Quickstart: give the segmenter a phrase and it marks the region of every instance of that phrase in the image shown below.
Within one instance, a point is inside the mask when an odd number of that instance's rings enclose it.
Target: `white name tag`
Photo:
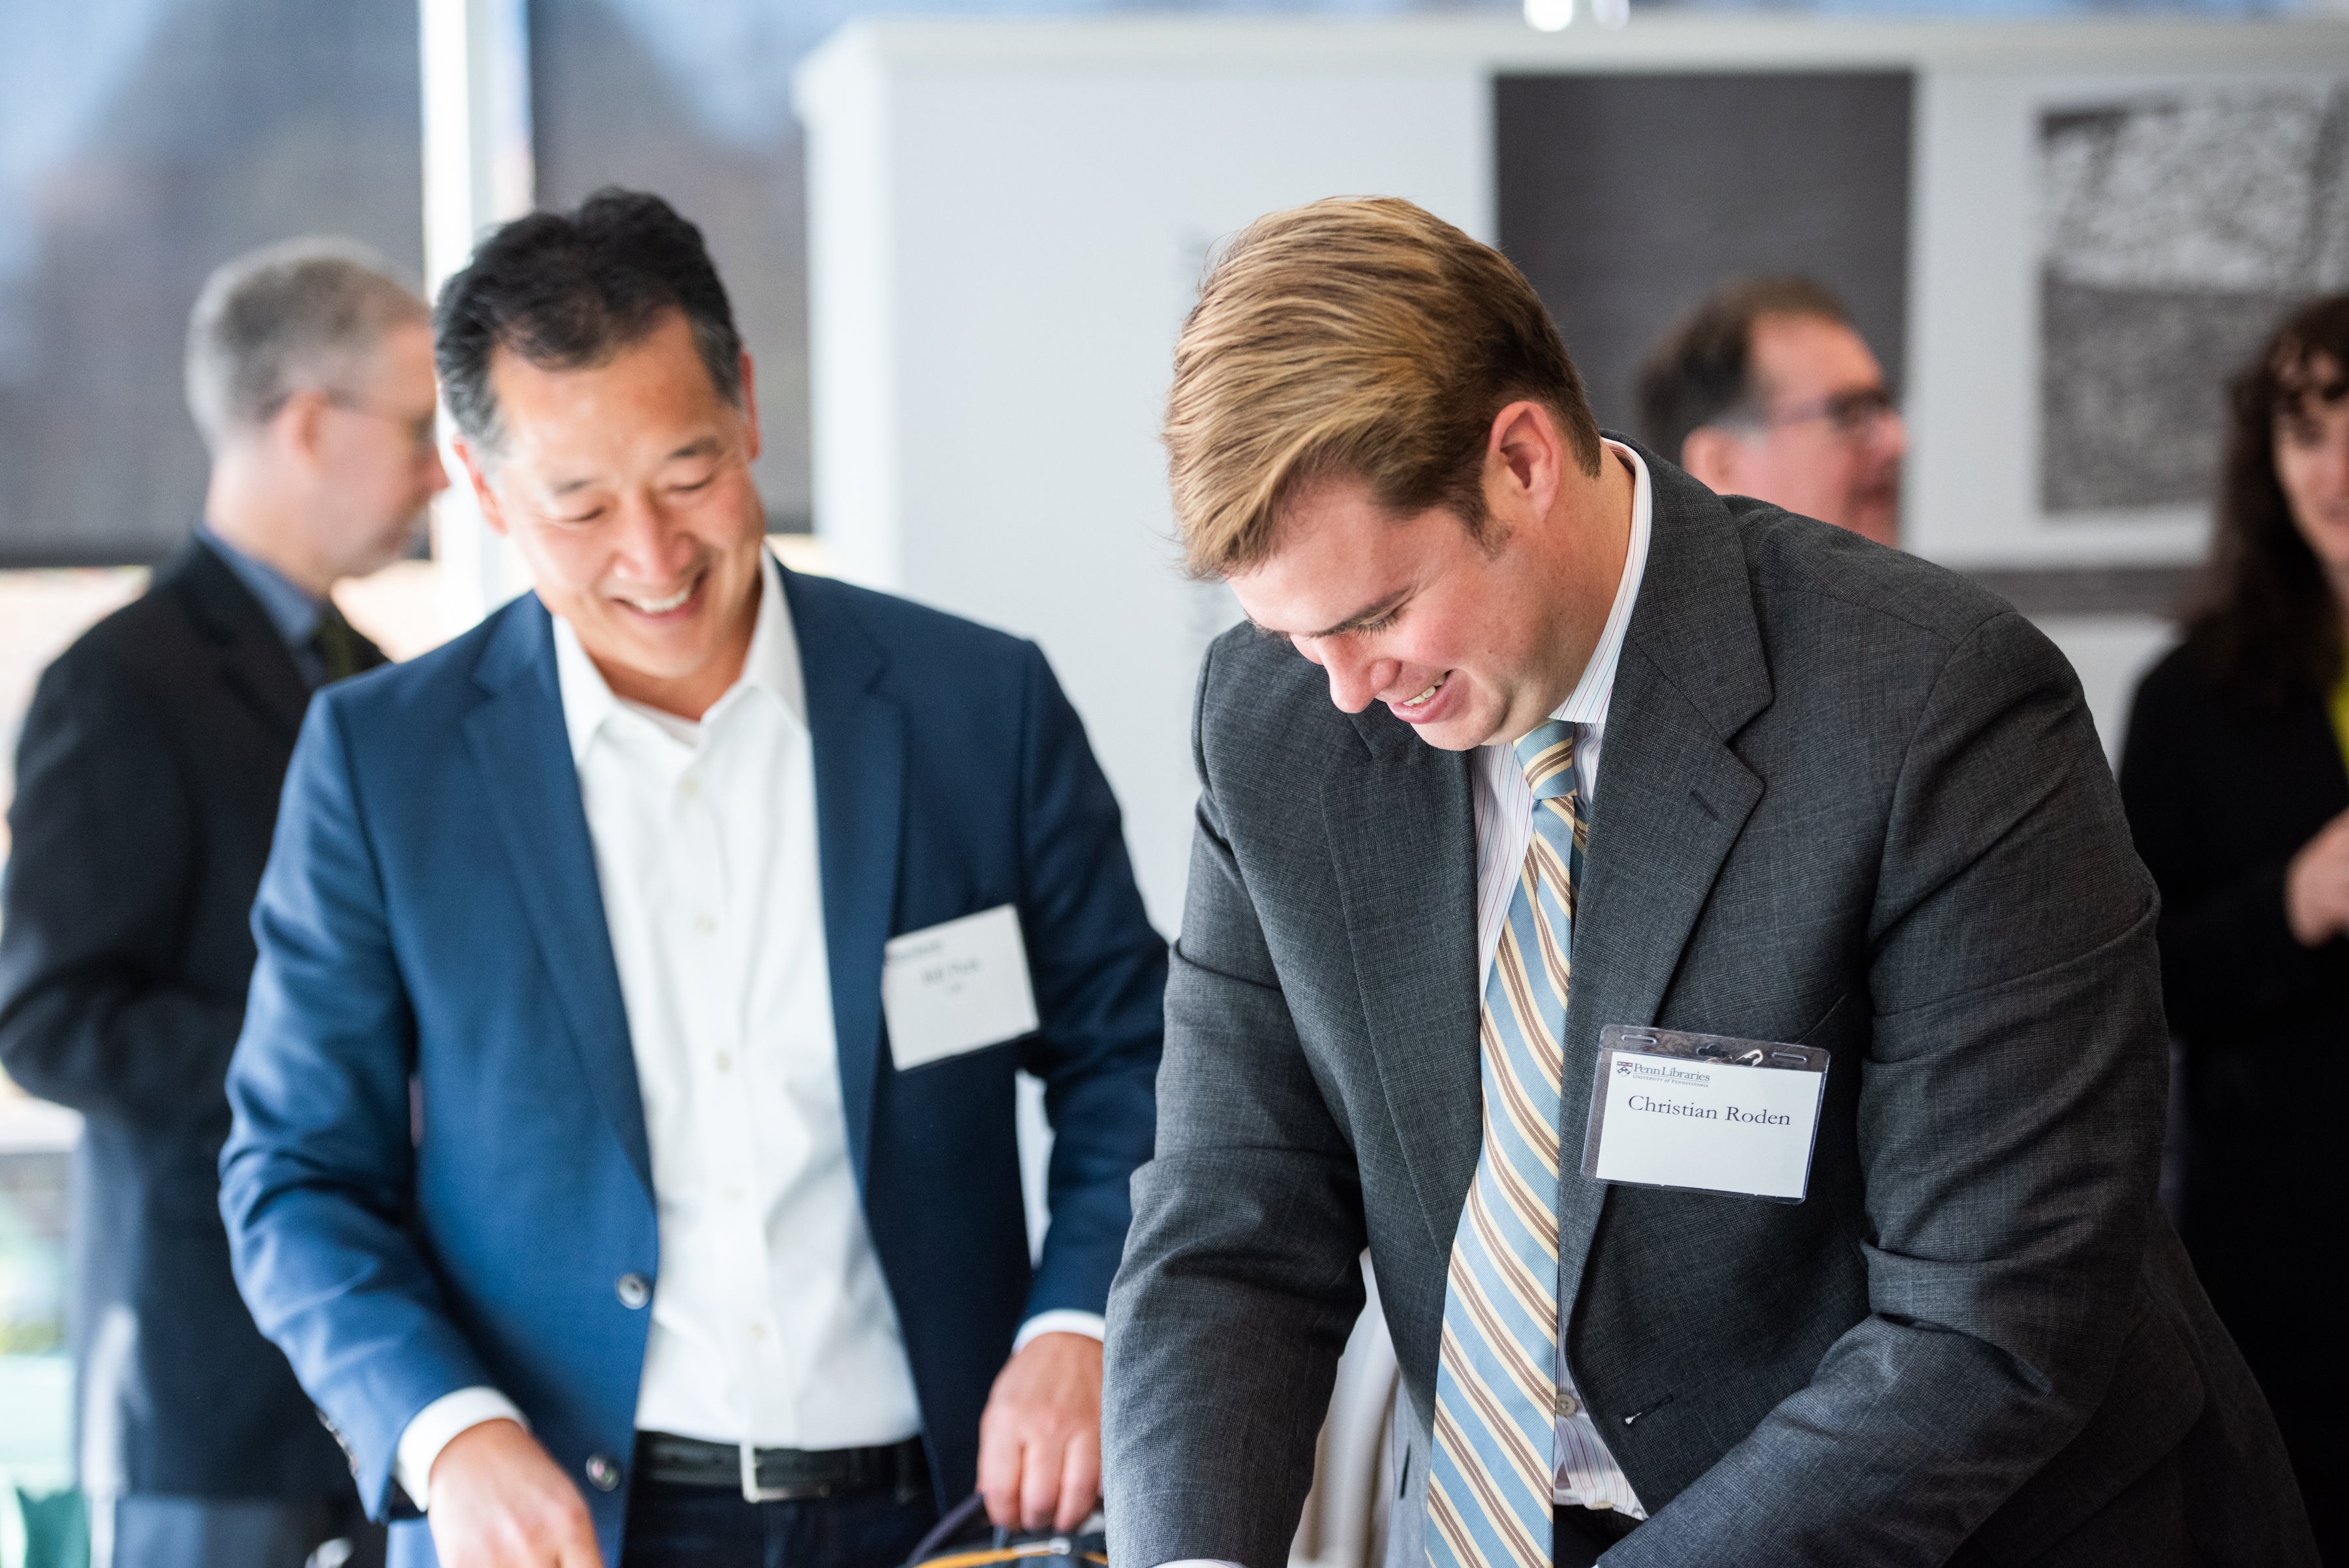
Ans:
[[[1024,1035],[1039,1025],[1016,909],[1008,904],[891,939],[885,947],[882,998],[895,1065],[904,1071]]]
[[[1799,1203],[1805,1196],[1829,1054],[1819,1048],[1610,1024],[1604,1028],[1581,1168],[1586,1177],[1623,1184],[1717,1191]]]

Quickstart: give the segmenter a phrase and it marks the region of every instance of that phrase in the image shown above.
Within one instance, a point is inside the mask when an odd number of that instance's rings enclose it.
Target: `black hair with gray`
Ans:
[[[447,404],[460,430],[475,444],[492,449],[499,439],[499,413],[490,376],[491,358],[500,347],[547,370],[600,366],[642,337],[671,311],[682,312],[717,393],[730,404],[741,405],[740,344],[727,296],[698,228],[657,195],[606,187],[569,213],[536,213],[502,225],[480,244],[468,265],[443,285],[435,308],[436,359]]]
[[[1734,281],[1720,287],[1671,329],[1651,353],[1639,378],[1638,400],[1643,440],[1667,461],[1679,463],[1686,437],[1698,428],[1759,419],[1764,392],[1754,377],[1751,350],[1754,324],[1764,316],[1808,317],[1848,325],[1848,314],[1840,299],[1817,282],[1803,276],[1782,276]]]
[[[217,452],[234,431],[264,424],[295,392],[336,389],[357,374],[391,328],[429,321],[428,308],[385,257],[356,242],[334,237],[305,237],[274,244],[224,263],[207,278],[191,316],[185,355],[185,390],[191,414],[209,448]]]

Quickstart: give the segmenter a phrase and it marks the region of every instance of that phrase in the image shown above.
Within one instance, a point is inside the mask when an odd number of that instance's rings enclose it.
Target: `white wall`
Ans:
[[[1154,922],[1171,933],[1178,920],[1195,787],[1185,725],[1200,650],[1237,617],[1226,592],[1180,577],[1156,433],[1173,341],[1213,242],[1263,212],[1336,192],[1400,192],[1485,237],[1492,233],[1485,78],[1461,63],[1420,67],[1402,59],[1357,69],[1158,65],[1133,57],[1069,67],[1051,61],[892,56],[890,34],[862,32],[837,40],[803,79],[802,108],[811,127],[818,524],[842,573],[1038,639],[1053,662],[1126,809],[1138,875]]]
[[[1038,639],[1055,662],[1128,813],[1128,836],[1154,920],[1177,927],[1194,791],[1186,723],[1200,648],[1234,617],[1227,594],[1178,577],[1155,431],[1174,336],[1210,244],[1262,212],[1332,193],[1404,194],[1486,239],[1494,236],[1490,84],[1495,71],[1909,67],[1920,72],[1908,385],[1914,436],[1907,523],[1919,553],[1967,567],[2188,562],[2199,555],[2204,522],[2196,512],[2053,524],[2037,513],[2031,118],[2045,92],[2288,71],[2349,71],[2349,25],[2315,23],[1934,24],[1796,17],[1642,17],[1621,31],[1538,35],[1503,17],[1244,23],[1136,18],[1030,24],[889,23],[853,26],[812,57],[797,84],[809,136],[817,526],[843,573]],[[2108,748],[2116,748],[2129,687],[2168,634],[2151,617],[2105,617],[2044,622],[2080,670]]]

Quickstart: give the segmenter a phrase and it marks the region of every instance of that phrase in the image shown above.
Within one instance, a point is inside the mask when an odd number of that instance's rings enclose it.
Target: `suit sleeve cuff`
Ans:
[[[493,1419],[510,1419],[528,1429],[529,1424],[513,1403],[495,1388],[483,1386],[461,1388],[433,1400],[409,1421],[395,1446],[394,1477],[419,1511],[429,1511],[429,1479],[434,1462],[450,1441],[471,1428]]]
[[[1015,1337],[1012,1353],[1016,1355],[1040,1335],[1051,1333],[1074,1333],[1100,1341],[1105,1339],[1105,1320],[1102,1314],[1069,1309],[1054,1309],[1037,1314],[1023,1324]]]

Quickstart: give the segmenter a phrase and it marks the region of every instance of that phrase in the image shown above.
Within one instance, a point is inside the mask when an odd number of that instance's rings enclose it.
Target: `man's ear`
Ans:
[[[297,391],[287,396],[271,417],[266,427],[270,440],[304,466],[314,468],[321,462],[324,421],[330,401],[326,393],[314,389]]]
[[[755,369],[751,354],[747,348],[740,351],[739,374],[742,410],[746,426],[746,460],[754,462],[761,454],[761,442],[755,388]]]
[[[502,514],[498,496],[486,477],[486,462],[469,439],[461,435],[454,438],[452,444],[468,477],[483,519],[492,531],[502,536],[509,535],[508,524]]]
[[[1679,461],[1682,468],[1707,488],[1720,493],[1742,493],[1737,437],[1731,431],[1716,425],[1702,425],[1692,431],[1683,441]]]
[[[1509,404],[1497,413],[1488,434],[1486,470],[1487,500],[1508,524],[1546,516],[1557,496],[1571,456],[1555,417],[1547,405],[1527,399]],[[1522,507],[1524,517],[1512,515]]]

